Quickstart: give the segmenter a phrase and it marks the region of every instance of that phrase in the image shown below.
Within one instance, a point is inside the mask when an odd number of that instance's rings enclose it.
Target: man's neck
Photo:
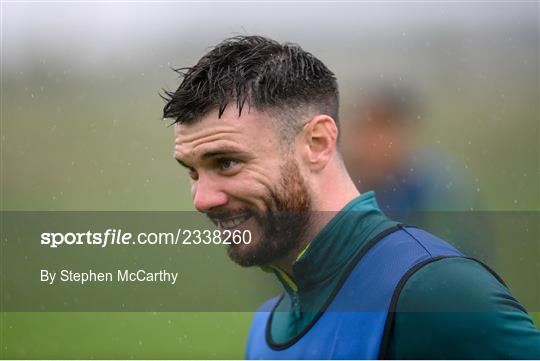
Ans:
[[[334,217],[337,212],[311,212],[309,223],[309,225],[306,232],[302,238],[302,240],[294,250],[287,255],[273,262],[273,265],[286,272],[289,276],[293,277],[292,266],[309,246],[311,241],[330,221]]]
[[[324,195],[317,201],[318,205],[314,208],[318,211],[312,211],[310,217],[310,224],[307,228],[307,231],[295,249],[286,256],[274,261],[273,264],[278,267],[292,277],[294,277],[292,270],[293,265],[309,245],[311,241],[331,220],[334,216],[350,202],[361,194],[354,185],[351,179],[348,176],[340,182],[333,182],[331,187],[341,191],[333,193],[327,191],[332,188],[320,189],[317,194]],[[331,186],[328,183],[327,187]]]

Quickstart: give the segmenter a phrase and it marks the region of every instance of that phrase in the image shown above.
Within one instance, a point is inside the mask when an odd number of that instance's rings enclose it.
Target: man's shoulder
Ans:
[[[390,341],[389,358],[449,358],[453,359],[468,358],[540,358],[540,334],[524,309],[498,277],[482,264],[472,259],[455,257],[437,260],[419,269],[406,281],[399,296]]]
[[[417,311],[422,312],[491,311],[496,310],[500,311],[502,306],[508,306],[509,304],[497,304],[498,296],[505,294],[511,296],[510,291],[499,277],[486,266],[475,260],[463,257],[449,257],[433,260],[417,270],[405,280],[399,296],[396,311],[401,312]],[[516,300],[514,307],[521,307]]]

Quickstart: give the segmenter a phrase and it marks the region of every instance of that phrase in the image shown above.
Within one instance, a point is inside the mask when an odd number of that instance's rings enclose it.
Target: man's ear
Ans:
[[[324,168],[334,155],[337,141],[338,131],[336,124],[333,118],[327,115],[317,115],[308,122],[304,127],[301,133],[303,138],[302,141],[304,142],[302,155],[309,168],[313,171],[318,171]]]

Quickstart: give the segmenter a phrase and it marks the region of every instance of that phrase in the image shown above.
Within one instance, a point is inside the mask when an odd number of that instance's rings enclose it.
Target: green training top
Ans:
[[[405,283],[399,298],[387,357],[395,359],[441,359],[503,359],[507,358],[540,359],[540,334],[523,308],[506,287],[478,262],[461,258],[448,258],[430,263],[419,270]],[[287,292],[275,311],[270,329],[270,336],[275,343],[284,343],[297,335],[308,326],[338,284],[348,265],[369,241],[381,232],[398,224],[385,216],[379,209],[373,192],[367,192],[347,204],[323,229],[300,255],[294,264],[292,277],[276,267],[271,267]],[[481,310],[481,312],[435,312],[441,310]],[[426,312],[409,312],[418,308]]]

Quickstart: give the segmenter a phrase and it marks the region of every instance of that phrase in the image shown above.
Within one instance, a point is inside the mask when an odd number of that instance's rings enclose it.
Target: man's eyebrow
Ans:
[[[247,153],[243,151],[236,148],[219,148],[221,149],[210,150],[206,151],[201,157],[203,160],[211,158],[231,156],[245,156]],[[192,171],[194,168],[178,158],[175,158],[180,165]]]
[[[204,159],[223,156],[239,156],[247,154],[243,151],[236,148],[221,148],[219,149],[206,151],[200,158]]]
[[[193,169],[194,168],[188,165],[184,162],[181,160],[177,158],[175,158],[180,165],[190,170],[191,170]]]

